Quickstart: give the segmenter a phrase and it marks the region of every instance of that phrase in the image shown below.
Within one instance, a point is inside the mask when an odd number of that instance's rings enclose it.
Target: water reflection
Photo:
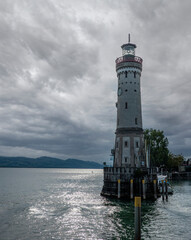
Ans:
[[[190,239],[190,234],[191,214],[191,204],[190,200],[191,192],[191,182],[187,181],[182,182],[173,182],[174,191],[174,195],[169,196],[168,202],[164,201],[160,198],[155,201],[142,201],[141,216],[142,228],[141,226],[142,239]],[[122,200],[114,199],[107,199],[104,204],[109,208],[113,209],[113,210],[109,217],[112,218],[112,223],[115,227],[114,228],[117,232],[117,236],[123,239],[134,239],[134,205],[133,201],[127,202]]]
[[[99,170],[92,172],[92,170],[34,169],[27,170],[19,169],[11,170],[7,169],[3,174],[0,174],[1,179],[4,183],[1,189],[0,202],[0,219],[1,223],[0,230],[0,239],[36,239],[109,239],[126,239],[130,240],[134,238],[134,203],[115,199],[110,199],[100,196],[102,185],[103,173]],[[174,195],[169,196],[169,202],[163,202],[161,198],[153,202],[142,202],[142,239],[177,239],[186,240],[190,239],[191,211],[191,205],[190,201],[191,191],[191,182],[173,182],[174,191]],[[12,190],[10,192],[10,185]]]
[[[108,208],[113,209],[109,217],[112,218],[112,222],[117,232],[117,235],[124,239],[133,239],[134,237],[134,202],[132,201],[121,200],[115,199],[107,199],[105,203],[104,203]],[[157,209],[157,202],[155,201],[151,201],[145,202],[147,201],[142,201],[141,215],[142,225],[142,234],[147,236],[148,238],[148,230],[152,224],[153,218],[159,214],[159,213]]]

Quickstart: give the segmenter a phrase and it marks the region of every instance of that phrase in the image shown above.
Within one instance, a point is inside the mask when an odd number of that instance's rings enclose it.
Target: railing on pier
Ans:
[[[123,180],[121,181],[126,181],[130,179],[134,174],[136,171],[140,171],[140,168],[134,167],[104,167],[104,181],[117,181],[119,179]],[[153,169],[141,168],[141,171],[147,174],[156,174],[156,170],[154,167]]]

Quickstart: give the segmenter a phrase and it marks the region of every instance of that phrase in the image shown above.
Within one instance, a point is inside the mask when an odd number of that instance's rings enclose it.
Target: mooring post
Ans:
[[[145,180],[143,178],[142,183],[142,187],[143,195],[143,199],[146,199],[146,193],[145,184]]]
[[[166,197],[166,201],[168,201],[168,183],[166,178],[165,185]]]
[[[164,180],[162,180],[162,199],[164,202]]]
[[[118,198],[120,198],[120,179],[118,179]]]
[[[140,178],[138,179],[138,183],[139,189],[138,187],[139,191],[139,196],[143,195],[142,194],[142,185],[141,187],[142,183],[142,182]]]
[[[154,186],[154,198],[157,199],[157,193],[156,188],[157,190],[156,185],[156,180],[157,179],[153,180]]]
[[[131,179],[130,182],[130,198],[133,199],[133,179]]]
[[[141,240],[141,197],[135,197],[135,203],[134,201],[135,209],[135,240]]]

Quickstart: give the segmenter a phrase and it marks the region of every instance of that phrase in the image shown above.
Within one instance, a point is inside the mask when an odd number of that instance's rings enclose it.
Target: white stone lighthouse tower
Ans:
[[[141,95],[141,91],[140,84],[142,68],[142,59],[135,55],[135,51],[136,45],[131,43],[130,42],[130,34],[128,43],[121,46],[122,50],[122,56],[116,59],[116,69],[118,80],[118,91],[117,89],[118,99],[116,104],[117,110],[117,126],[116,130],[115,151],[113,151],[114,157],[114,167],[125,167],[129,168],[140,167],[145,167],[144,145],[144,141],[142,125]]]

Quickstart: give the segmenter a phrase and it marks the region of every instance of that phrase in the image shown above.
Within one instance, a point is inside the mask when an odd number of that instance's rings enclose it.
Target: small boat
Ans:
[[[173,189],[171,185],[169,183],[167,179],[167,176],[165,175],[157,175],[158,184],[159,192],[162,193],[162,181],[166,181],[167,183],[168,194],[173,194]],[[164,194],[166,191],[166,184],[164,184]]]

